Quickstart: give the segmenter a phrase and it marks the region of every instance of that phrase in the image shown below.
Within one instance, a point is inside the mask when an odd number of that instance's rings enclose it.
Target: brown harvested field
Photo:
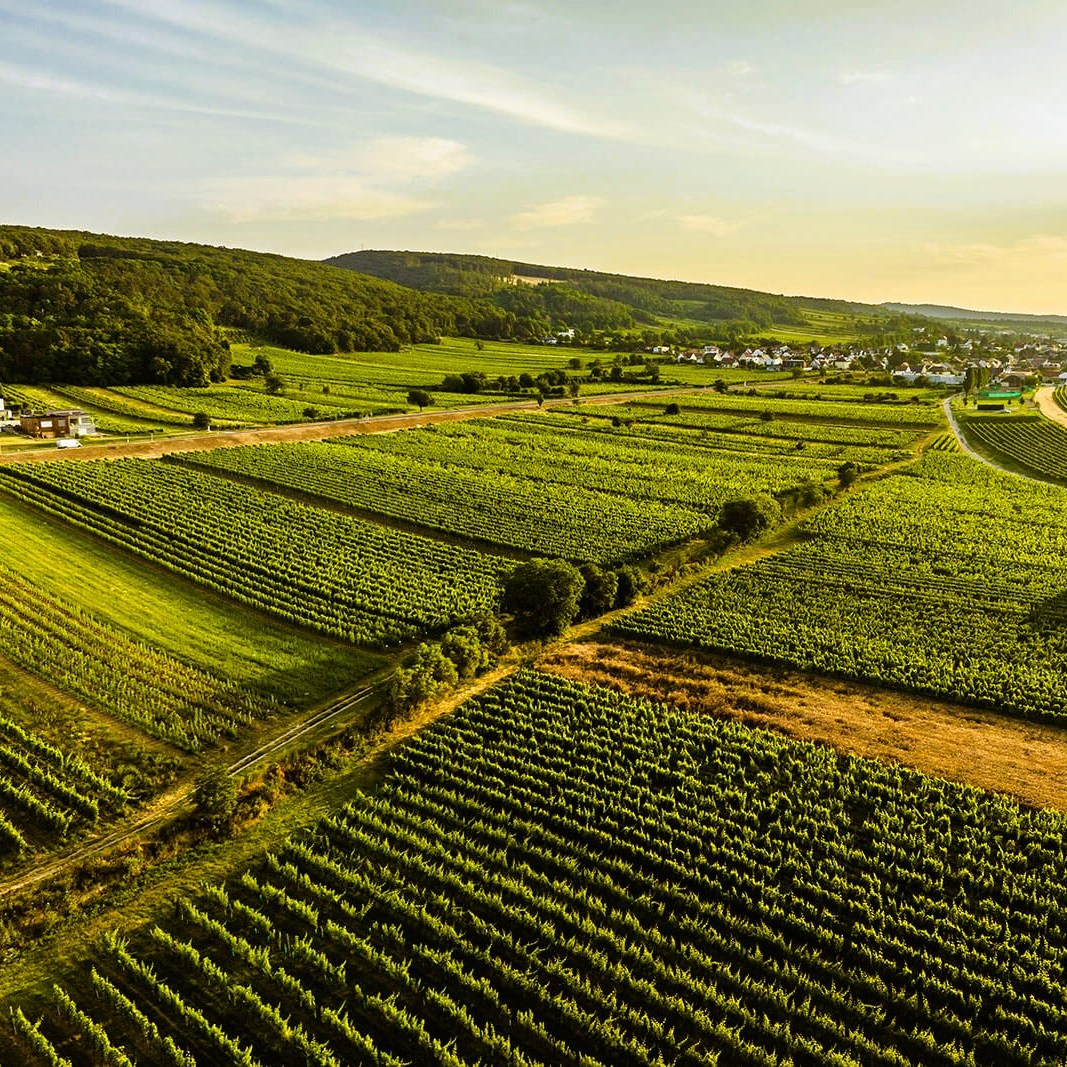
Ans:
[[[841,751],[913,767],[928,774],[1008,794],[1029,805],[1067,810],[1067,728],[1023,722],[983,711],[832,678],[705,653],[664,648],[627,641],[593,639],[559,647],[547,653],[537,666],[572,678],[712,714],[724,715],[805,740],[825,743]]]

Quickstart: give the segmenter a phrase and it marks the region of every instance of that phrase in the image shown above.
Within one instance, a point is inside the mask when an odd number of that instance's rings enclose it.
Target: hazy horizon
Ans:
[[[36,10],[0,0],[0,81],[5,88],[0,192],[8,222],[222,244],[317,259],[365,247],[470,253],[650,277],[700,281],[783,293],[1036,314],[1067,314],[1067,196],[1064,192],[1067,112],[1048,106],[1067,90],[1062,62],[1067,15],[1048,0],[1015,5],[1009,21],[1000,5],[906,0],[889,10],[862,10],[836,0],[745,5],[677,3],[654,9],[635,3],[565,5],[559,0],[413,2],[400,11],[384,3],[203,2],[161,3],[146,11],[131,0],[64,0]]]

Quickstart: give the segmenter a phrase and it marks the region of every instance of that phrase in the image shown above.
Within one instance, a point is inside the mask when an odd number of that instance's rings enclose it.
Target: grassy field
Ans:
[[[417,411],[407,398],[413,387],[431,392],[434,408],[462,407],[501,400],[500,392],[477,394],[445,392],[439,388],[446,375],[480,370],[491,381],[563,369],[582,379],[589,371],[569,368],[572,357],[581,360],[584,368],[598,356],[606,367],[612,362],[611,354],[561,347],[493,342],[447,339],[438,345],[416,345],[397,352],[310,355],[268,345],[237,342],[230,347],[235,366],[247,366],[264,356],[283,383],[278,394],[268,394],[263,377],[235,379],[203,388],[178,388],[154,385],[101,387],[11,385],[2,391],[9,402],[35,411],[81,407],[93,416],[98,430],[109,435],[137,436],[192,432],[194,414],[204,413],[218,430]],[[584,381],[579,385],[582,395],[648,389],[647,383],[636,384]],[[689,369],[666,368],[665,381],[700,384]]]
[[[17,571],[58,601],[89,613],[186,662],[285,701],[310,705],[352,685],[381,662],[373,656],[272,620],[132,558],[96,538],[5,497],[0,497],[0,539],[19,546]]]

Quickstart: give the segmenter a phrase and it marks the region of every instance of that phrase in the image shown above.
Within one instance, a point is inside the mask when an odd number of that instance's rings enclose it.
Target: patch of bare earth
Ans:
[[[700,712],[725,716],[804,740],[824,743],[844,752],[908,766],[928,774],[1011,795],[1028,805],[1067,810],[1067,730],[1055,726],[1031,723],[918,696],[762,664],[758,665],[716,654],[670,649],[633,642],[594,639],[552,649],[537,665],[542,669]]]

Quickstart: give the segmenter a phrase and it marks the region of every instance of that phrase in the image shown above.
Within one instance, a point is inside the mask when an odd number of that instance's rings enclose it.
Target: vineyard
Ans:
[[[258,446],[189,454],[176,459],[182,464],[222,471],[486,543],[527,552],[609,564],[639,558],[712,528],[723,501],[760,491],[777,495],[835,478],[837,466],[829,459],[791,451],[771,462],[767,455],[718,450],[692,436],[674,441],[650,440],[638,433],[607,435],[568,415],[547,415],[510,417],[380,435],[341,438],[323,443]]]
[[[666,415],[662,406],[652,410],[643,405],[607,405],[581,410],[582,419],[617,422],[636,435],[650,433],[655,436],[684,434],[708,446],[753,451],[787,452],[802,450],[807,457],[843,460],[849,459],[879,463],[911,453],[918,438],[918,432],[853,423],[809,422],[778,418],[772,401],[768,403],[760,417],[683,409],[678,414]]]
[[[997,1065],[1062,1064],[1067,1056],[1067,855],[1064,817],[902,769],[533,672],[522,672],[399,749],[381,789],[322,821],[311,835],[282,844],[244,875],[177,898],[172,914],[155,927],[110,935],[91,961],[34,1006],[16,1009],[0,1037],[0,1056],[36,1064],[383,1064],[741,1064]]]
[[[105,712],[188,751],[197,751],[223,737],[235,737],[238,730],[271,713],[271,703],[142,643],[68,605],[57,604],[7,570],[0,567],[0,634],[4,656],[18,665]]]
[[[919,402],[895,403],[860,402],[831,399],[776,399],[769,390],[766,395],[755,395],[705,393],[685,397],[683,407],[687,411],[711,411],[727,414],[742,414],[759,415],[769,409],[782,418],[810,419],[844,423],[857,423],[922,430],[935,428],[943,424],[944,420],[940,407],[936,404]],[[649,406],[652,401],[640,401],[639,406]]]
[[[931,452],[908,474],[886,478],[805,523],[806,542],[784,554],[713,577],[614,624],[619,632],[742,654],[932,694],[1021,716],[1061,721],[1067,719],[1067,541],[1063,520],[1067,497],[1063,490],[1006,476],[951,452]]]
[[[126,790],[74,753],[60,748],[22,724],[23,715],[16,712],[8,699],[0,699],[0,860],[19,856],[36,847],[49,847],[61,842],[72,832],[93,826],[99,819],[115,815],[124,808],[129,798]]]
[[[197,471],[155,461],[121,460],[9,467],[0,471],[0,486],[21,499],[215,591],[276,616],[349,641],[375,645],[394,644],[427,628],[440,628],[495,605],[500,577],[507,565],[502,560],[300,504]]]
[[[193,415],[199,411],[214,420],[234,426],[247,425],[280,424],[306,421],[304,402],[233,386],[216,386],[204,388],[177,388],[161,386],[123,386],[112,389],[116,395],[156,406]],[[336,412],[337,416],[362,413],[357,407]]]
[[[998,462],[1010,465],[1031,476],[1067,484],[1067,429],[1039,415],[1028,416],[1003,418],[993,417],[965,417],[960,420],[966,437],[972,445]]]
[[[192,454],[187,461],[203,467],[241,474],[333,501],[489,543],[535,553],[608,563],[645,554],[660,546],[691,536],[712,525],[709,516],[693,509],[613,497],[596,491],[536,482],[498,471],[480,472],[411,459],[377,450],[318,443],[258,446]]]

